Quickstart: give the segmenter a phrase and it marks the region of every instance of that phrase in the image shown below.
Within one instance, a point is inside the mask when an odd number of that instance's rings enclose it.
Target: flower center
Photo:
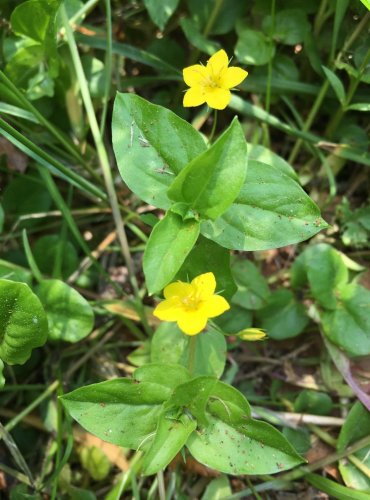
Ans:
[[[190,310],[193,311],[198,309],[202,301],[201,300],[196,293],[192,293],[189,295],[181,299],[181,303],[182,303],[186,310]]]

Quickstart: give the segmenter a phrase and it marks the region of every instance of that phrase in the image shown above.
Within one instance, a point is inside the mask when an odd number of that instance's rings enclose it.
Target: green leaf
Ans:
[[[119,446],[136,449],[155,432],[158,419],[162,411],[162,403],[171,395],[172,389],[165,385],[142,382],[138,383],[133,380],[125,379],[114,379],[103,382],[86,386],[64,395],[60,399],[67,410],[76,421],[89,432],[104,440]]]
[[[27,0],[16,7],[13,12],[10,20],[13,31],[18,35],[28,37],[42,45],[49,65],[49,71],[51,76],[57,76],[58,72],[58,62],[56,32],[56,16],[61,0]]]
[[[351,444],[369,435],[370,435],[370,412],[358,401],[356,401],[349,412],[343,425],[340,430],[336,445],[338,451],[343,451]]]
[[[310,434],[307,428],[303,427],[304,428],[297,428],[283,427],[283,434],[286,438],[292,445],[299,454],[303,454],[308,452],[311,449]]]
[[[348,284],[337,287],[337,293],[339,297],[336,309],[329,311],[322,311],[321,316],[324,332],[332,342],[354,356],[362,356],[370,354],[370,291],[359,285],[353,284]]]
[[[212,480],[208,485],[201,499],[202,500],[221,500],[232,496],[232,492],[228,477],[224,475]]]
[[[294,288],[304,287],[308,280],[314,298],[326,309],[335,309],[338,303],[336,291],[339,285],[344,285],[348,280],[348,270],[340,254],[334,248],[327,244],[322,243],[307,248],[296,260],[292,268],[291,281]]]
[[[280,432],[268,424],[251,419],[247,419],[244,424],[230,425],[209,414],[210,424],[191,435],[187,443],[190,453],[201,463],[222,472],[235,475],[246,474],[271,474],[294,467],[303,461]]]
[[[345,422],[341,429],[337,442],[337,447],[338,451],[344,450],[351,444],[369,435],[370,433],[370,413],[358,400],[352,407],[348,414]],[[350,461],[344,459],[339,462],[339,469],[346,485],[355,489],[364,490],[370,490],[370,479]],[[365,466],[370,467],[370,446],[367,446],[354,454]]]
[[[284,173],[290,177],[294,180],[298,182],[298,177],[295,171],[292,166],[287,163],[284,159],[269,149],[261,145],[251,144],[253,143],[247,143],[248,155],[248,160],[255,160],[259,162],[267,164],[272,166]]]
[[[180,25],[187,39],[192,45],[210,56],[220,49],[221,47],[219,43],[208,39],[201,31],[197,23],[193,19],[185,18],[180,19]]]
[[[197,425],[196,420],[192,420],[185,413],[176,419],[168,418],[164,413],[159,419],[158,425],[153,441],[150,446],[146,451],[142,465],[144,475],[154,474],[167,466],[184,446],[189,436],[195,429]]]
[[[23,175],[16,178],[9,183],[4,190],[2,203],[4,209],[7,214],[12,214],[12,216],[19,216],[31,213],[43,212],[47,212],[50,208],[52,201],[49,193],[38,177],[27,175]],[[31,225],[33,221],[27,221],[27,225]]]
[[[340,103],[343,105],[346,97],[344,87],[341,81],[335,73],[331,70],[323,65],[322,68],[326,76],[336,95]]]
[[[0,359],[9,364],[22,364],[26,362],[31,355],[32,349],[42,346],[46,342],[48,329],[46,315],[40,301],[27,285],[23,283],[9,281],[4,279],[0,279]]]
[[[177,363],[188,367],[189,353],[189,337],[183,334],[176,324],[164,322],[157,328],[152,338],[151,357],[152,362],[167,363]],[[197,343],[193,369],[193,376],[208,375],[220,377],[224,370],[227,349],[224,335],[215,330],[208,328],[208,331],[200,333],[197,337]]]
[[[3,376],[4,364],[3,362],[0,358],[0,390],[3,386],[4,387],[6,381],[4,375]]]
[[[308,324],[309,320],[305,312],[305,307],[299,302],[295,298],[291,291],[282,289],[274,292],[268,297],[264,306],[258,311],[257,316],[259,322],[258,325],[267,331],[267,335],[271,338],[277,340],[282,340],[294,337],[300,334]]]
[[[248,164],[248,170],[244,185],[232,206],[219,218],[215,221],[203,221],[201,228],[202,234],[225,247],[237,250],[261,250],[279,247],[306,240],[328,225],[321,219],[319,209],[298,184],[289,176],[272,165],[251,160]]]
[[[212,16],[213,22],[208,33],[216,35],[222,35],[227,33],[234,29],[235,22],[242,17],[243,13],[247,10],[247,5],[239,0],[228,0],[217,5],[217,13],[214,12],[215,8],[214,0],[203,0],[200,2],[197,0],[187,0],[188,7],[191,14],[191,17],[199,27],[198,29],[203,32]]]
[[[118,93],[114,104],[112,132],[113,136],[113,146],[119,170],[124,181],[137,196],[147,203],[166,210],[171,204],[166,193],[167,189],[177,174],[194,158],[206,150],[206,145],[201,135],[188,123],[169,110],[160,106],[154,105],[136,95]]]
[[[275,46],[272,41],[265,36],[262,32],[249,29],[239,24],[237,26],[238,40],[235,49],[235,54],[237,58],[241,63],[253,65],[263,65],[269,62],[275,54]]]
[[[331,398],[328,394],[321,392],[307,389],[300,392],[294,403],[294,408],[295,412],[302,413],[310,413],[318,415],[326,415],[330,414],[333,408],[333,402]]]
[[[179,0],[144,0],[145,6],[153,22],[162,30],[163,30],[167,22],[172,15],[175,11],[178,5]]]
[[[370,110],[370,103],[355,103],[346,107],[346,110],[351,110],[365,112],[369,112]]]
[[[154,384],[156,390],[163,386],[171,389],[175,389],[179,385],[189,381],[190,377],[189,371],[185,367],[175,363],[170,363],[150,363],[135,370],[134,375],[135,380],[147,383],[145,385]]]
[[[253,262],[247,259],[238,259],[233,262],[232,271],[234,278],[238,286],[238,290],[233,298],[233,303],[239,306],[247,309],[256,310],[264,306],[269,295],[270,295],[270,291],[267,282]]]
[[[230,252],[212,241],[201,236],[185,260],[176,276],[175,280],[185,281],[190,281],[197,276],[207,272],[211,272],[215,275],[217,286],[217,292],[221,293],[226,299],[230,299],[234,294],[236,290],[236,286],[230,268]]]
[[[194,219],[188,220],[184,220],[178,215],[170,211],[166,215],[153,229],[145,249],[143,260],[143,267],[148,290],[151,294],[161,290],[173,279],[193,247],[198,237],[200,229],[200,224]]]
[[[51,16],[56,14],[59,2],[56,0],[27,0],[16,7],[11,16],[11,23],[12,29],[17,35],[26,36],[40,43],[44,42],[48,34],[50,19]],[[32,18],[32,24],[30,21]]]
[[[77,252],[74,246],[70,241],[62,240],[59,235],[48,234],[48,235],[43,236],[37,240],[32,250],[37,265],[42,273],[51,276],[53,275],[55,261],[60,251],[61,257],[61,274],[64,279],[66,279],[77,269],[79,262]]]
[[[94,317],[92,309],[88,302],[75,290],[59,280],[43,280],[37,289],[37,294],[46,311],[49,327],[49,337],[54,340],[61,340],[74,343],[86,337],[92,330],[94,323]]]
[[[7,279],[13,281],[26,283],[27,285],[31,286],[32,282],[32,275],[30,271],[22,267],[7,261],[0,259],[0,278]]]
[[[317,474],[310,473],[305,475],[306,480],[313,486],[318,489],[318,490],[328,494],[334,498],[338,498],[341,500],[368,500],[369,496],[368,492],[357,491],[351,488],[349,488],[327,478],[321,476]]]
[[[243,131],[236,117],[229,127],[209,149],[190,162],[178,175],[168,190],[168,197],[176,202],[184,202],[202,218],[215,219],[224,213],[231,205],[239,193],[246,177],[247,165],[247,148]]]
[[[165,404],[165,407],[171,409],[185,408],[190,412],[200,425],[207,425],[207,419],[205,415],[205,411],[209,396],[217,381],[216,377],[201,376],[192,379],[176,387],[172,395]]]
[[[251,409],[248,402],[241,392],[232,386],[218,380],[211,392],[208,407],[209,413],[226,423],[232,425],[244,424],[251,416]]]
[[[306,13],[300,9],[284,9],[276,13],[276,14],[273,26],[272,17],[269,15],[263,20],[262,27],[266,34],[267,34],[278,42],[288,45],[295,45],[303,41],[307,33],[310,29],[310,24],[308,21]]]

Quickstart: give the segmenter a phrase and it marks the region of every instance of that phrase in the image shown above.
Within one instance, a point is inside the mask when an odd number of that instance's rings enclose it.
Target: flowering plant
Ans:
[[[144,451],[141,466],[145,475],[161,471],[182,450],[186,449],[199,461],[220,471],[232,474],[269,474],[298,465],[302,459],[279,431],[267,424],[252,418],[249,403],[239,391],[219,380],[225,368],[227,347],[225,336],[234,333],[239,341],[264,339],[264,330],[241,325],[240,331],[228,331],[228,322],[218,320],[233,314],[233,296],[238,288],[230,271],[230,250],[263,250],[301,241],[317,233],[325,225],[316,206],[299,185],[293,169],[278,156],[262,147],[248,144],[237,117],[207,145],[202,135],[188,123],[169,110],[131,94],[117,93],[113,116],[113,144],[120,174],[127,185],[138,197],[159,210],[144,252],[143,266],[148,293],[156,296],[163,292],[164,299],[155,306],[153,314],[162,321],[150,341],[150,360],[135,371],[132,378],[117,379],[81,388],[63,396],[62,400],[69,413],[87,430],[112,443]],[[230,89],[242,82],[248,74],[244,69],[229,66],[226,51],[220,50],[211,57],[206,66],[198,64],[184,68],[184,79],[189,88],[184,95],[184,107],[206,104],[217,110],[225,109],[231,98]]]

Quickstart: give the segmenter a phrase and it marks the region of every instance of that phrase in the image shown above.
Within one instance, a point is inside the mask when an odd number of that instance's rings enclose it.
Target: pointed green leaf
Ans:
[[[144,201],[157,207],[165,209],[171,205],[166,193],[167,189],[181,169],[197,156],[206,150],[206,145],[201,135],[188,123],[166,108],[152,104],[140,97],[132,94],[118,93],[115,101],[112,128],[114,150],[119,170],[124,181],[133,192]]]
[[[143,267],[148,290],[151,294],[162,290],[174,277],[178,271],[197,240],[200,229],[200,223],[194,219],[184,220],[178,215],[170,211],[166,215],[153,229],[145,249],[143,261]]]
[[[179,0],[144,0],[145,6],[153,22],[162,30],[163,30],[167,22],[172,15],[175,11],[178,5]]]
[[[46,280],[41,283],[37,289],[37,294],[46,311],[49,325],[49,337],[54,340],[61,340],[69,342],[77,342],[87,336],[92,330],[94,323],[94,317],[92,309],[88,302],[75,290],[59,280]]]
[[[153,441],[150,446],[146,451],[142,465],[144,475],[154,474],[159,471],[164,469],[175,457],[185,444],[189,436],[195,429],[197,424],[196,420],[191,419],[185,413],[176,419],[169,418],[164,413],[159,419],[158,425]]]
[[[323,65],[322,67],[326,76],[336,95],[340,103],[343,104],[345,100],[345,90],[343,85],[341,81],[335,73],[331,70]]]
[[[190,162],[178,175],[168,190],[168,197],[177,202],[184,202],[202,218],[215,219],[225,212],[236,198],[244,182],[247,170],[247,147],[243,131],[236,117],[229,127],[209,149]]]

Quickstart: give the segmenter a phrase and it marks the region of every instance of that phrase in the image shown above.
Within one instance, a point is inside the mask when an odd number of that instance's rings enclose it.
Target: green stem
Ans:
[[[34,277],[38,283],[42,283],[43,279],[42,275],[37,265],[32,253],[29,243],[27,235],[26,229],[23,229],[22,234],[22,239],[25,252],[28,263]]]
[[[209,143],[211,146],[215,132],[216,131],[217,123],[218,113],[216,108],[214,111],[214,115],[212,129],[209,138]]]
[[[270,108],[271,97],[271,93],[272,71],[272,64],[273,58],[271,57],[268,63],[268,70],[267,83],[265,101],[265,108],[266,112],[269,112]],[[275,16],[276,4],[276,0],[271,0],[271,29],[273,34],[275,30]]]
[[[35,408],[40,404],[50,395],[57,389],[60,383],[59,380],[56,380],[38,397],[23,410],[18,414],[4,426],[6,430],[10,432],[14,428],[18,425],[17,424]]]
[[[327,7],[328,1],[329,0],[322,0],[317,14],[315,18],[313,32],[314,30],[314,35],[317,36],[320,32],[323,24],[325,20],[325,18],[324,14]]]
[[[133,264],[131,257],[130,250],[121,215],[112,177],[112,173],[107,152],[99,128],[87,82],[73,33],[69,23],[65,7],[63,4],[60,10],[71,55],[75,70],[79,81],[82,99],[83,100],[91,130],[96,147],[109,199],[113,217],[122,254],[125,260],[132,288],[138,304],[142,304]],[[141,319],[147,332],[150,333],[151,329],[148,324],[143,307],[141,309]]]
[[[107,32],[106,39],[107,47],[105,59],[105,83],[103,101],[103,106],[100,124],[100,134],[104,136],[105,127],[107,115],[110,93],[112,76],[112,29],[111,8],[111,4],[110,0],[105,0],[106,11],[107,27]]]
[[[189,337],[189,352],[188,365],[188,369],[191,375],[193,374],[194,367],[195,361],[196,347],[197,337],[196,335]]]

